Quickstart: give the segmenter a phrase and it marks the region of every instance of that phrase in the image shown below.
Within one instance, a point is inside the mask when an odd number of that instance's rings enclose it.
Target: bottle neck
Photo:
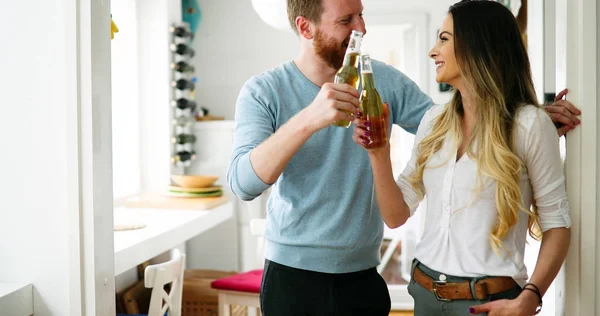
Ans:
[[[375,89],[375,83],[374,79],[373,74],[372,72],[362,72],[362,81],[363,89],[366,90],[371,89]]]
[[[357,68],[360,55],[358,52],[348,50],[344,58],[343,65],[346,66],[353,66]]]
[[[345,65],[357,65],[358,60],[360,55],[360,49],[362,38],[357,36],[352,35],[350,39],[345,53],[344,62]]]

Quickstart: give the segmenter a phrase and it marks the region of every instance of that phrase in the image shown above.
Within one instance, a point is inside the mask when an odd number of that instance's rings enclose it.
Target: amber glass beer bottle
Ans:
[[[360,56],[360,49],[363,33],[359,31],[353,30],[351,35],[349,41],[342,67],[338,71],[335,76],[334,83],[345,83],[350,85],[357,89],[358,89],[360,74],[359,76],[358,67]],[[351,122],[344,120],[333,123],[333,125],[343,127],[349,127]]]
[[[361,60],[362,92],[360,98],[360,109],[366,119],[370,124],[369,130],[371,142],[366,145],[367,148],[376,148],[385,146],[388,141],[387,131],[388,127],[386,124],[383,111],[383,106],[381,98],[375,87],[375,83],[373,73],[370,56],[368,55],[362,55]]]

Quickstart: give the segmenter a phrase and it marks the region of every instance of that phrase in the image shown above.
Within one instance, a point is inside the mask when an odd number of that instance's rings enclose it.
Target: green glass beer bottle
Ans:
[[[353,30],[351,35],[349,41],[342,67],[338,71],[335,76],[334,83],[345,83],[350,85],[357,89],[359,84],[359,75],[358,68],[360,53],[360,49],[363,33],[359,31]],[[345,128],[349,127],[351,122],[344,120],[333,123],[334,126],[345,127]]]
[[[388,134],[387,136],[388,127],[386,124],[383,111],[383,106],[381,98],[375,87],[375,83],[373,73],[370,56],[368,55],[362,55],[361,60],[362,92],[360,98],[360,109],[366,119],[370,124],[369,130],[371,142],[366,145],[367,148],[376,148],[385,146],[388,141]]]

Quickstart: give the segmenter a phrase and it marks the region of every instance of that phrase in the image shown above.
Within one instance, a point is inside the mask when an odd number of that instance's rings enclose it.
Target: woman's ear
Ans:
[[[313,26],[311,22],[309,20],[302,16],[298,16],[295,21],[297,30],[299,35],[308,40],[310,40],[314,38]]]

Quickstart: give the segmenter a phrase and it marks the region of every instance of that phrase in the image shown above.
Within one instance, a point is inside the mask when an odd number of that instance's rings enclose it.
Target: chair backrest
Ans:
[[[185,267],[185,254],[181,254],[178,249],[171,250],[171,259],[166,262],[146,267],[144,280],[146,288],[152,288],[150,304],[148,311],[148,316],[164,316],[167,311],[169,316],[181,316],[182,293],[183,287],[183,279]],[[171,288],[169,293],[165,292],[164,285],[171,283]]]
[[[255,268],[259,268],[264,266],[265,259],[264,256],[264,236],[266,228],[266,218],[255,218],[250,220],[250,234],[256,237],[256,257]]]
[[[255,218],[250,220],[250,233],[255,236],[264,236],[266,228],[266,219],[262,218]]]

